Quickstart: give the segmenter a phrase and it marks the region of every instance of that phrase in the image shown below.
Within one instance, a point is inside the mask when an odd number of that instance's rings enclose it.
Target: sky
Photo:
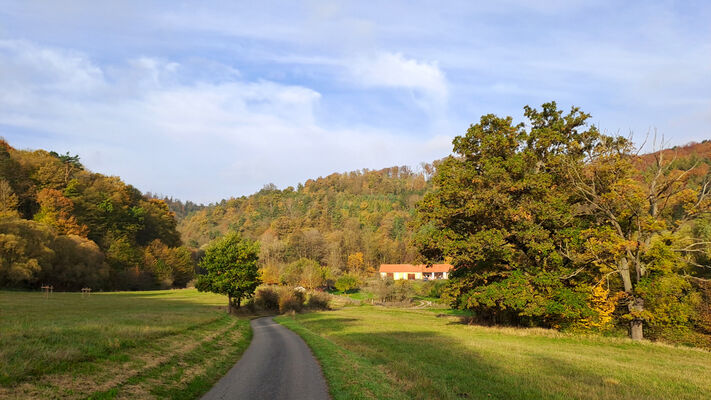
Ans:
[[[606,133],[630,135],[640,144],[651,131],[672,146],[711,138],[711,1],[587,1],[583,0],[495,1],[169,1],[0,1],[0,134],[15,148],[77,153],[87,169],[116,176],[142,190],[203,203],[254,193],[270,182],[282,188],[336,172],[430,162],[450,154],[452,137],[462,134],[483,115],[492,113],[522,121],[523,108],[555,100],[564,110],[576,105],[592,115],[592,122]]]

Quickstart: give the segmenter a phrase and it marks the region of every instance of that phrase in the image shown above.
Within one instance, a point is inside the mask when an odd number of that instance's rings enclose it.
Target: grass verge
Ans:
[[[624,339],[571,335],[540,329],[495,328],[461,325],[456,317],[436,314],[423,310],[407,310],[365,306],[344,308],[340,310],[278,317],[278,321],[302,336],[321,363],[333,397],[337,399],[459,399],[463,398],[526,399],[706,399],[711,391],[711,353],[702,350],[649,343],[637,343]]]

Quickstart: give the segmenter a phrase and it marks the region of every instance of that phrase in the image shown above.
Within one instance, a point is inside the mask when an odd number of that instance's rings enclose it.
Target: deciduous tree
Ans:
[[[257,243],[243,238],[238,234],[233,232],[216,241],[207,248],[199,266],[205,271],[199,276],[196,286],[198,290],[228,295],[228,312],[232,313],[233,307],[239,308],[243,299],[252,295],[260,282],[258,270],[258,263],[259,247]]]

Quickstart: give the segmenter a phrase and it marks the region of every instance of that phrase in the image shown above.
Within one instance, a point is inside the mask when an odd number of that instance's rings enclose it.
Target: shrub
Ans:
[[[273,311],[279,310],[280,306],[279,298],[279,294],[274,288],[268,287],[262,287],[257,290],[254,298],[256,307],[262,310],[266,310]]]
[[[336,289],[340,291],[346,293],[359,288],[360,282],[357,276],[349,274],[345,274],[340,277],[336,280],[335,285]]]
[[[394,283],[394,287],[393,300],[398,301],[410,301],[415,294],[415,288],[409,281],[403,280],[399,280]]]
[[[293,311],[298,312],[302,310],[304,302],[304,292],[295,290],[289,287],[283,287],[279,294],[279,313],[285,313],[289,311]]]
[[[368,286],[368,290],[374,295],[375,299],[381,302],[387,302],[393,300],[394,290],[394,282],[392,278],[388,278],[382,279],[379,278],[369,282]]]
[[[329,305],[330,297],[327,293],[321,292],[312,292],[308,297],[306,306],[311,309],[325,310],[329,309]]]
[[[257,306],[255,301],[256,301],[254,297],[247,299],[243,304],[241,310],[245,310],[249,313],[253,313],[257,311]]]
[[[426,294],[430,297],[441,298],[443,294],[448,283],[448,280],[437,280],[429,282],[429,292]]]

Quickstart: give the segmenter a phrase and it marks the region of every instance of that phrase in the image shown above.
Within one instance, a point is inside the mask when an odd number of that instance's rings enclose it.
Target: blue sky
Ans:
[[[17,148],[41,148],[79,154],[87,168],[119,177],[141,189],[201,202],[252,193],[271,181],[281,188],[334,172],[430,162],[450,153],[452,137],[461,134],[483,114],[509,115],[521,120],[523,106],[555,100],[565,109],[575,104],[593,115],[593,122],[608,133],[632,134],[639,143],[653,129],[671,145],[711,138],[711,3],[707,1],[485,1],[334,1],[186,2],[6,1],[0,0],[0,134]]]

